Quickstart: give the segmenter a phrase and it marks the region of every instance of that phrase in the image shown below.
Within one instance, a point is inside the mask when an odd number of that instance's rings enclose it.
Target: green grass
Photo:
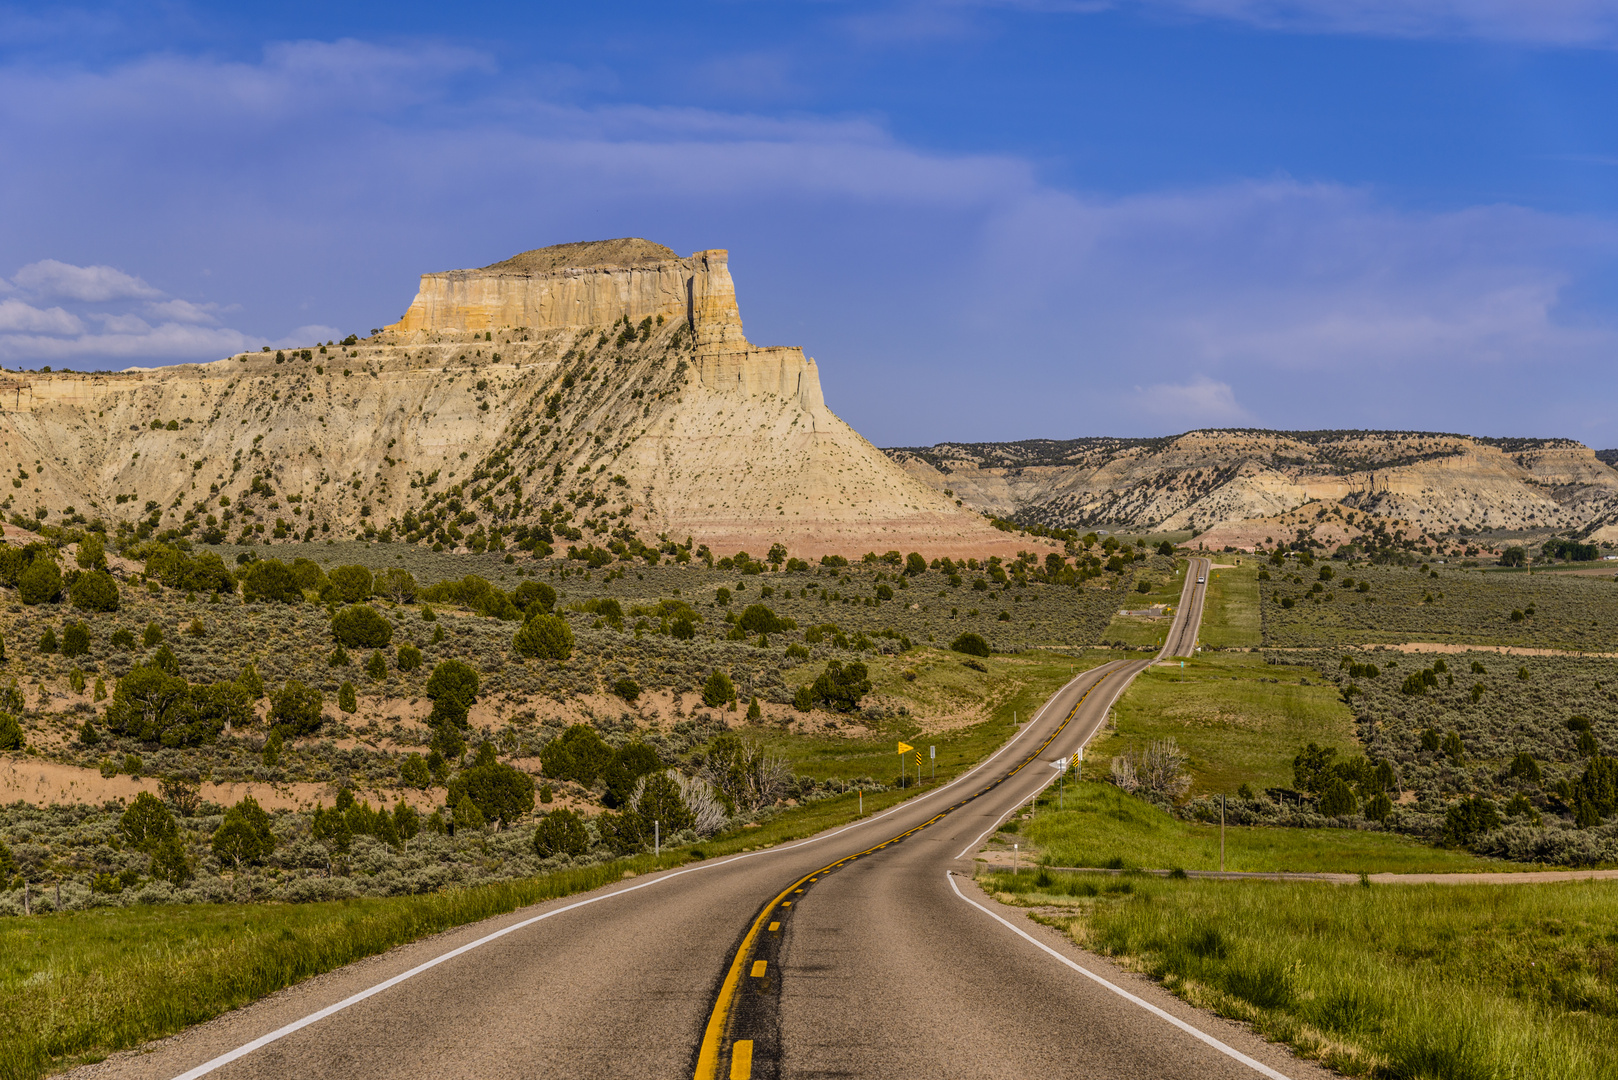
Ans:
[[[1327,884],[1099,878],[1091,875],[1047,875],[1048,886],[1026,871],[1014,882],[1008,874],[989,875],[983,885],[1011,901],[1072,910],[1049,920],[1068,929],[1076,942],[1162,980],[1168,989],[1195,1005],[1253,1025],[1258,1032],[1346,1074],[1417,1078],[1618,1077],[1618,952],[1611,929],[1618,920],[1618,885],[1606,882],[1488,886],[1335,886]]]
[[[1222,648],[1258,646],[1262,644],[1262,622],[1259,609],[1258,566],[1248,559],[1241,566],[1214,569],[1210,574],[1204,605],[1204,615],[1199,640],[1205,645]]]
[[[1172,622],[1172,615],[1156,618],[1119,615],[1115,614],[1101,635],[1104,642],[1121,641],[1130,646],[1159,648],[1163,644]],[[1142,610],[1157,604],[1168,605],[1171,609],[1179,606],[1187,563],[1185,559],[1177,559],[1176,572],[1172,577],[1165,574],[1161,580],[1153,581],[1153,588],[1147,593],[1128,592],[1120,595],[1117,607],[1124,610]]]
[[[1190,756],[1191,795],[1234,791],[1244,781],[1256,788],[1292,785],[1291,760],[1301,746],[1310,741],[1358,754],[1353,731],[1353,712],[1339,699],[1335,685],[1324,684],[1314,669],[1269,666],[1255,653],[1204,653],[1186,661],[1184,667],[1153,666],[1139,676],[1114,708],[1117,732],[1097,745],[1093,761],[1086,764],[1088,775],[1105,775],[1111,757],[1128,750],[1142,750],[1149,741],[1173,737]]]
[[[648,857],[562,871],[533,879],[426,895],[291,905],[186,905],[94,910],[0,921],[0,1078],[23,1080],[181,1030],[311,976],[421,937],[541,901],[617,881],[626,869],[653,870],[656,861]],[[663,864],[679,864],[685,854],[664,858]]]
[[[1129,796],[1109,784],[1088,782],[1067,785],[1063,798],[1065,811],[1043,805],[1032,818],[1017,826],[1041,864],[1052,866],[1206,870],[1220,870],[1220,826],[1178,820],[1143,800]],[[1348,830],[1229,826],[1226,830],[1226,870],[1250,872],[1457,872],[1528,869],[1525,865],[1488,860],[1463,852],[1434,848],[1392,833]]]
[[[976,764],[1011,736],[1019,720],[1024,721],[1075,674],[1117,658],[1108,651],[1088,651],[1080,654],[1030,653],[1011,656],[995,655],[980,662],[989,670],[981,673],[962,664],[967,657],[944,650],[920,650],[895,658],[874,658],[867,660],[876,694],[907,700],[913,716],[886,721],[870,733],[857,738],[836,734],[810,735],[791,734],[775,729],[753,729],[748,734],[788,760],[796,774],[852,781],[868,776],[888,785],[897,782],[899,773],[896,743],[901,741],[921,749],[925,774],[932,770],[927,747],[938,746],[937,774],[941,782]],[[925,725],[928,717],[975,712],[986,718],[976,723],[930,734]],[[787,673],[787,680],[811,680],[824,666],[812,663]],[[907,775],[914,777],[914,758],[906,760]],[[913,682],[903,679],[905,670],[917,675]]]

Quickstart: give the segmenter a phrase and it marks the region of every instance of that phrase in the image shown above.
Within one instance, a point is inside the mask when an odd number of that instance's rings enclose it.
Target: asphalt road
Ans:
[[[81,1075],[155,1078],[608,1077],[1028,1077],[1043,1074],[1130,1078],[1329,1076],[1232,1024],[1197,1013],[1141,978],[1122,973],[1022,916],[983,897],[971,882],[972,855],[1000,822],[1055,778],[1048,761],[1072,754],[1100,727],[1114,698],[1153,660],[1116,661],[1082,674],[1060,690],[1004,748],[973,772],[878,815],[809,840],[653,875],[465,927],[322,976],[148,1048],[81,1069]],[[1163,658],[1194,649],[1207,560],[1194,560]]]

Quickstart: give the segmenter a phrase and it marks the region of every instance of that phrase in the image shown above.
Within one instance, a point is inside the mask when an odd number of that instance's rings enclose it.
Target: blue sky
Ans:
[[[750,339],[802,346],[819,361],[830,406],[878,445],[1021,438],[1167,434],[1201,426],[1398,428],[1567,437],[1618,447],[1618,0],[963,0],[951,3],[421,4],[411,3],[0,5],[0,365],[91,369],[215,359],[238,349],[364,332],[400,316],[422,271],[482,265],[541,244],[637,234],[688,251],[729,247]]]

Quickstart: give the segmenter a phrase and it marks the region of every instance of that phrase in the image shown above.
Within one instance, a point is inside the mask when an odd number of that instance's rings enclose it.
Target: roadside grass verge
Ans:
[[[26,1080],[173,1033],[325,971],[435,933],[545,900],[619,881],[627,869],[651,870],[657,861],[647,856],[592,866],[572,868],[535,878],[417,896],[360,899],[295,905],[177,905],[93,910],[0,921],[0,1078]],[[676,865],[684,856],[663,859]]]
[[[1128,795],[1108,783],[1069,783],[1063,795],[1065,810],[1056,810],[1053,788],[1033,817],[1017,821],[1018,837],[1042,865],[1097,868],[1219,870],[1220,826],[1179,820],[1147,802]],[[1251,872],[1424,873],[1527,870],[1529,865],[1481,858],[1466,852],[1435,848],[1393,833],[1351,830],[1227,826],[1225,870]]]
[[[1087,775],[1105,775],[1112,757],[1127,751],[1139,751],[1152,741],[1172,737],[1190,757],[1191,796],[1220,792],[1233,793],[1244,782],[1256,789],[1293,784],[1291,760],[1305,743],[1312,741],[1348,753],[1358,753],[1351,710],[1339,698],[1337,688],[1310,668],[1268,666],[1260,655],[1243,653],[1204,653],[1172,666],[1152,666],[1138,677],[1115,706],[1116,732],[1097,744],[1093,760],[1086,760]]]
[[[1341,1073],[1401,1078],[1618,1077],[1618,994],[1611,929],[1618,916],[1618,884],[1599,882],[1498,886],[1339,886],[1311,883],[1200,881],[1025,873],[984,875],[979,882],[1001,901],[1044,908],[1042,920],[1065,929],[1076,943],[1151,976],[1191,1004],[1240,1021]]]
[[[922,752],[924,777],[932,774],[928,746],[938,747],[937,772],[940,783],[971,767],[1011,737],[1018,724],[1026,721],[1056,690],[1076,674],[1119,658],[1110,651],[1095,650],[1074,654],[1042,652],[992,656],[979,661],[988,670],[981,673],[962,664],[971,657],[932,648],[897,657],[869,660],[875,696],[909,702],[911,717],[892,716],[857,736],[834,733],[790,733],[777,728],[747,728],[746,735],[787,759],[796,773],[822,780],[838,779],[849,783],[868,776],[886,785],[898,784],[899,768],[896,745],[901,740]],[[975,712],[985,718],[974,723],[936,731],[926,717]],[[810,664],[787,675],[812,681],[821,666]],[[906,776],[916,777],[914,757],[906,755]],[[902,678],[906,669],[917,676],[912,682]],[[859,716],[849,722],[865,724]]]
[[[182,1030],[312,976],[427,936],[543,901],[612,884],[629,872],[643,874],[696,860],[775,846],[854,821],[860,798],[853,792],[784,810],[753,827],[733,830],[696,845],[561,870],[536,877],[420,895],[295,904],[173,905],[105,908],[0,921],[0,1080],[29,1080]],[[1079,658],[1050,654],[990,658],[988,720],[930,737],[939,748],[937,782],[864,795],[866,817],[953,779],[996,748],[1071,675],[1114,658],[1097,652]],[[821,779],[875,776],[889,784],[898,777],[892,736],[924,746],[917,723],[899,723],[862,739],[802,737],[766,731],[761,737],[790,760],[795,770]]]
[[[1263,629],[1259,602],[1258,567],[1249,560],[1240,566],[1216,567],[1210,572],[1205,599],[1203,620],[1198,640],[1206,645],[1219,648],[1261,646]]]

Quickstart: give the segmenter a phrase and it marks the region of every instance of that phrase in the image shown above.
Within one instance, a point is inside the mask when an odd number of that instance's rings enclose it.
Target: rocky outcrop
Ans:
[[[1584,529],[1618,514],[1618,473],[1587,447],[1568,440],[1495,440],[1454,435],[1399,432],[1278,432],[1210,430],[1151,440],[1100,439],[999,444],[950,444],[887,451],[912,474],[935,488],[997,515],[1067,527],[1101,525],[1202,532],[1219,526],[1268,521],[1312,502],[1335,503],[1437,535],[1462,530]]]
[[[1028,548],[899,468],[826,408],[815,363],[796,348],[754,346],[745,339],[725,251],[705,251],[684,259],[646,241],[610,241],[535,250],[482,270],[426,275],[405,319],[368,340],[107,376],[64,373],[15,376],[0,388],[0,465],[14,480],[5,511],[148,523],[145,528],[238,537],[383,535],[450,544],[503,544],[519,527],[553,529],[558,545],[608,542],[628,528],[650,543],[657,534],[761,553],[779,540],[798,556],[911,548],[942,555]]]

